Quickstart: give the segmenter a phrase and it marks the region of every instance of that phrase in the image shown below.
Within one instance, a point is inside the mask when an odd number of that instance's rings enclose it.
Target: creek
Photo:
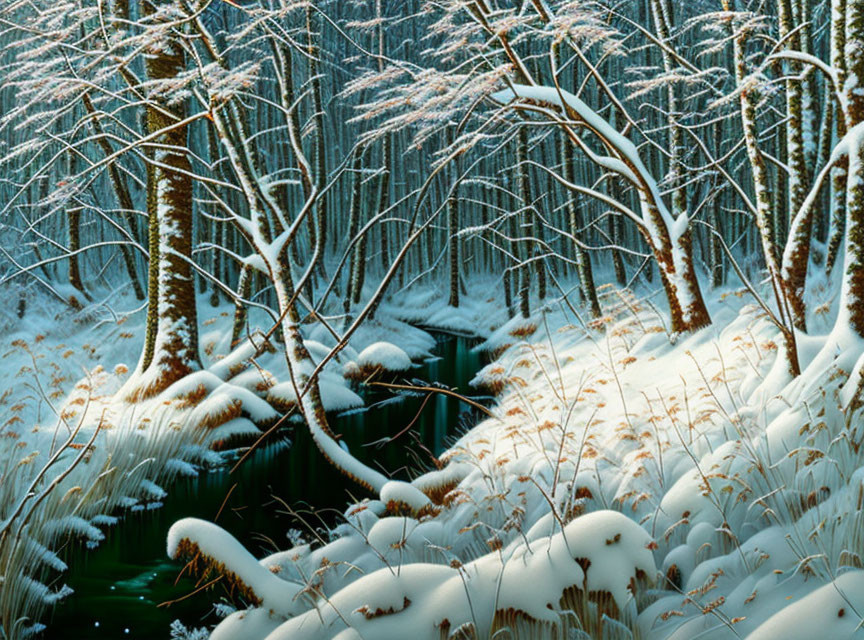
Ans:
[[[217,521],[258,557],[293,546],[286,532],[297,531],[308,541],[316,537],[311,528],[326,539],[326,528],[338,523],[348,504],[365,496],[364,491],[333,468],[317,451],[302,423],[289,428],[251,455],[237,470],[230,474],[231,461],[223,468],[201,472],[197,477],[180,478],[167,487],[169,494],[158,508],[126,511],[118,524],[105,529],[106,538],[96,549],[88,550],[79,545],[70,545],[63,555],[70,568],[58,581],[69,585],[75,592],[55,609],[43,637],[81,640],[134,638],[141,640],[169,638],[171,621],[178,619],[190,629],[214,624],[218,619],[211,604],[225,594],[219,585],[186,598],[196,589],[197,581],[186,573],[178,578],[184,565],[166,557],[166,534],[171,525],[183,516]],[[330,416],[331,425],[358,459],[408,480],[410,471],[431,468],[431,454],[439,455],[450,442],[482,417],[479,411],[453,397],[435,392],[420,411],[427,394],[377,391],[362,391],[366,408]],[[482,365],[482,357],[472,350],[472,339],[435,333],[437,344],[432,357],[403,377],[445,386],[470,395],[469,382]],[[404,430],[420,414],[411,429],[386,445],[382,442]]]

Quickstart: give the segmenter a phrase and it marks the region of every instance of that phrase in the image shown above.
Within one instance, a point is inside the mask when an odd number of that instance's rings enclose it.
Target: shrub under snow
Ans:
[[[364,379],[379,372],[399,372],[409,370],[412,365],[411,359],[399,346],[386,342],[375,342],[361,351],[354,362],[348,363],[345,368],[346,377],[358,379]]]

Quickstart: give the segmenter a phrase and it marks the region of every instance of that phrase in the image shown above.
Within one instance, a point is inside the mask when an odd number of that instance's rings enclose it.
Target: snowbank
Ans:
[[[631,294],[618,292],[619,305],[606,302],[603,334],[591,332],[563,310],[502,324],[488,332],[484,347],[498,358],[477,374],[474,383],[497,389],[494,416],[476,425],[440,457],[446,465],[394,490],[384,485],[378,497],[351,506],[328,544],[290,549],[260,561],[283,580],[315,587],[303,613],[268,619],[256,638],[404,637],[406,629],[419,638],[462,637],[477,632],[481,638],[506,627],[518,637],[556,637],[578,626],[593,638],[608,633],[647,638],[809,637],[816,628],[827,637],[851,637],[862,620],[860,533],[864,528],[864,468],[855,423],[847,424],[841,409],[845,377],[835,361],[813,389],[773,376],[780,337],[760,309],[726,294],[711,303],[715,327],[670,343],[662,316]],[[223,628],[246,629],[234,615]],[[260,610],[252,608],[249,617],[260,624]],[[226,637],[220,624],[213,637]],[[820,352],[816,340],[807,352]]]
[[[12,619],[36,619],[70,592],[55,575],[67,567],[50,549],[69,535],[95,547],[105,537],[101,529],[117,521],[116,512],[158,507],[175,475],[197,475],[199,468],[219,465],[223,459],[213,451],[247,444],[273,425],[297,398],[280,346],[264,339],[271,318],[257,310],[250,311],[249,339],[231,346],[232,305],[211,306],[205,296],[198,299],[202,368],[148,401],[131,404],[124,401],[123,385],[127,383],[141,350],[145,316],[138,302],[117,294],[76,313],[50,299],[29,295],[25,316],[20,319],[12,307],[0,307],[0,329],[4,343],[0,361],[9,375],[0,378],[0,407],[4,407],[0,453],[7,463],[0,475],[0,525],[7,534],[0,552],[0,573],[6,579],[0,593],[0,609]],[[406,356],[427,357],[436,340],[382,310],[376,321],[356,334],[342,352],[327,364],[320,376],[321,395],[328,412],[359,407],[364,403],[341,374],[344,363],[374,342],[389,338],[406,347],[392,352],[389,360],[404,369]],[[336,341],[321,325],[311,326],[306,346],[316,364],[326,358]],[[43,628],[37,623],[21,629],[29,634]],[[138,309],[127,314],[115,309]]]

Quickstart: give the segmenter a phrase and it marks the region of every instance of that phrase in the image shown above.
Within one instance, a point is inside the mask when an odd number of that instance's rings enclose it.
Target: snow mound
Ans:
[[[175,523],[169,530],[167,538],[167,554],[172,558],[189,557],[194,562],[218,568],[228,580],[246,599],[274,612],[289,615],[297,611],[296,599],[302,586],[278,578],[255,559],[235,538],[213,523],[193,518],[186,518]]]
[[[362,368],[375,369],[380,367],[382,370],[395,372],[407,370],[411,368],[412,364],[411,360],[404,350],[393,344],[386,342],[377,342],[368,346],[360,352],[356,360],[357,365]]]
[[[434,640],[471,626],[475,637],[493,637],[496,632],[522,623],[547,630],[568,630],[570,616],[561,606],[579,606],[584,612],[593,611],[589,599],[606,599],[601,607],[612,613],[622,609],[632,600],[634,584],[655,571],[648,533],[624,515],[611,511],[599,511],[571,521],[562,531],[532,546],[521,542],[506,554],[489,553],[466,565],[403,564],[398,572],[388,566],[357,580],[315,608],[289,620],[265,638],[272,640],[303,638],[333,639],[351,637],[401,640],[410,626],[412,638]],[[377,523],[368,537],[372,545],[412,533],[416,525],[390,517]]]
[[[359,395],[346,386],[345,381],[340,377],[322,374],[319,380],[319,390],[322,404],[326,412],[346,410],[363,406],[364,402]],[[289,380],[275,385],[268,392],[267,401],[285,412],[296,404],[297,398],[294,383]]]
[[[389,481],[381,488],[380,495],[381,501],[388,505],[397,505],[408,508],[412,512],[416,512],[428,507],[430,503],[429,498],[418,488],[410,484],[399,481]]]
[[[832,582],[820,587],[808,595],[783,608],[771,617],[750,634],[746,636],[747,640],[771,640],[779,638],[786,640],[810,640],[816,638],[864,638],[864,630],[861,626],[861,615],[864,611],[864,570],[845,573]]]

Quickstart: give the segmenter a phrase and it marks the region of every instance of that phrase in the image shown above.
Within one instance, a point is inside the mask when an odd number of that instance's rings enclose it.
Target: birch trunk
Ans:
[[[672,192],[672,213],[676,217],[686,210],[686,194],[681,184],[682,180],[682,162],[683,150],[681,130],[677,123],[678,103],[675,84],[667,81],[666,85],[667,101],[667,118],[669,153],[667,178]],[[664,0],[651,0],[651,8],[657,34],[662,42],[670,46],[671,32],[673,26],[672,7]],[[664,71],[668,74],[672,73],[674,69],[673,59],[667,48],[661,49]]]
[[[830,274],[836,261],[844,236],[846,216],[846,185],[848,177],[849,165],[848,159],[844,158],[832,171],[831,178],[831,225],[826,262],[826,269]],[[833,0],[831,7],[831,65],[836,69],[841,87],[845,84],[847,73],[845,49],[846,45],[846,26],[847,0]],[[836,104],[834,115],[837,139],[841,139],[847,132],[846,116],[840,104]]]
[[[324,130],[324,118],[322,92],[318,66],[320,51],[316,41],[316,34],[313,29],[313,9],[310,4],[306,9],[306,20],[308,69],[311,86],[315,149],[315,173],[316,185],[319,193],[316,203],[317,226],[315,230],[314,246],[319,259],[316,268],[316,274],[323,275],[323,257],[326,244],[327,222],[327,197],[321,192],[327,179],[326,168]],[[309,279],[310,295],[313,279]]]
[[[362,187],[362,178],[360,172],[364,163],[364,159],[367,155],[366,149],[361,150],[357,149],[355,153],[352,169],[352,190],[347,237],[349,243],[354,241],[359,228],[361,209]],[[354,280],[357,267],[358,253],[356,249],[352,251],[349,263],[347,282],[343,306],[345,316],[349,314],[354,295]]]
[[[801,82],[797,77],[802,73],[801,63],[790,61],[785,72],[787,76],[785,84],[787,111],[786,135],[789,173],[789,215],[793,216],[799,211],[807,196],[808,175],[804,139],[803,109],[804,103]],[[792,259],[788,266],[781,274],[783,289],[790,308],[793,324],[799,331],[806,331],[806,309],[804,299],[812,229],[812,216],[807,216],[803,223],[793,228],[787,241],[792,244],[790,253]],[[780,31],[781,38],[786,39],[786,48],[799,53],[802,49],[800,30],[796,32],[792,0],[777,0]]]
[[[733,46],[736,82],[739,87],[741,120],[751,172],[756,202],[756,223],[763,254],[771,281],[781,318],[786,317],[786,310],[790,309],[794,315],[795,308],[786,304],[786,290],[781,273],[780,252],[774,240],[775,232],[773,201],[771,193],[770,178],[764,155],[758,142],[757,106],[759,102],[758,87],[754,84],[747,84],[748,80],[745,57],[747,33],[737,32],[733,40]],[[790,327],[783,331],[784,349],[791,374],[797,376],[800,372],[794,335]],[[724,0],[724,8],[729,11],[729,2]]]
[[[841,298],[841,309],[838,321],[846,321],[857,336],[864,338],[864,145],[856,144],[850,149],[849,168],[846,197],[846,239],[844,277]],[[846,125],[851,128],[864,121],[864,47],[864,2],[852,0],[846,5],[846,55],[847,75],[844,88],[848,105]]]

